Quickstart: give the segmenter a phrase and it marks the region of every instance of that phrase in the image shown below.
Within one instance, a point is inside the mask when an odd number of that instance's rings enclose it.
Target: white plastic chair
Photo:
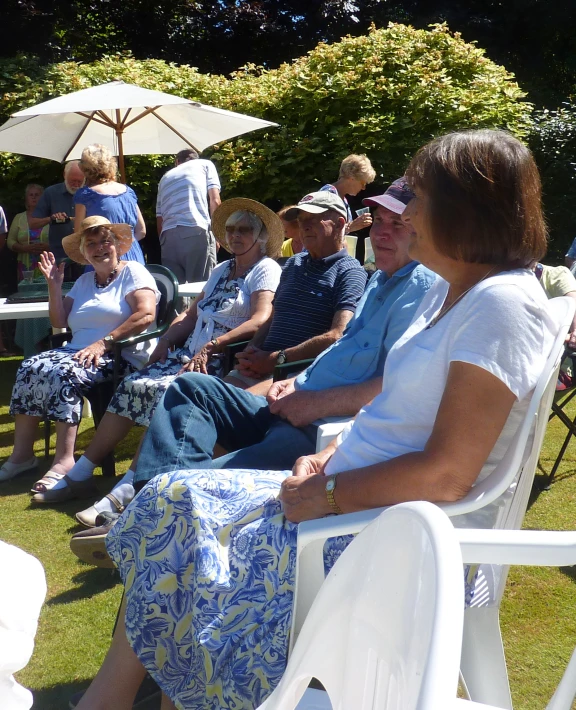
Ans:
[[[0,541],[0,631],[0,709],[5,710],[27,710],[32,706],[33,700],[31,692],[15,681],[13,674],[26,666],[33,652],[39,614],[46,595],[47,588],[43,567],[37,559],[18,548]]]
[[[526,509],[554,392],[566,335],[574,314],[574,301],[566,296],[548,301],[550,310],[559,327],[557,336],[543,372],[533,392],[526,416],[502,460],[488,477],[473,487],[467,495],[457,502],[440,505],[451,518],[478,510],[495,501],[507,491],[511,494],[500,510],[494,528],[515,529],[520,528]],[[503,708],[512,707],[504,654],[499,625],[499,609],[508,570],[504,567],[483,569],[483,579],[487,580],[485,605],[466,609],[461,668],[469,695],[474,700]],[[295,642],[312,603],[324,579],[323,548],[326,539],[336,536],[357,533],[382,512],[383,508],[310,521],[300,524],[298,531],[296,585],[291,643]],[[338,425],[341,429],[345,424],[333,422],[327,426],[332,428],[331,435]]]
[[[391,507],[364,529],[342,554],[327,577],[309,613],[280,684],[259,710],[308,710],[330,708],[334,710],[367,710],[372,708],[395,710],[440,710],[456,700],[464,602],[464,591],[462,559],[454,528],[447,517],[438,507],[426,502],[414,502]],[[311,678],[317,678],[327,691],[306,690]]]
[[[460,543],[463,561],[472,564],[480,563],[486,565],[503,565],[569,566],[576,564],[576,532],[459,529],[455,532]],[[571,710],[576,694],[576,651],[575,651],[553,696],[547,706],[547,710]],[[466,703],[460,710],[480,710],[495,706],[478,703]],[[487,685],[491,682],[489,662],[478,668],[478,673],[485,672]]]
[[[354,258],[356,254],[357,245],[358,237],[351,235],[346,235],[346,243],[348,255]]]

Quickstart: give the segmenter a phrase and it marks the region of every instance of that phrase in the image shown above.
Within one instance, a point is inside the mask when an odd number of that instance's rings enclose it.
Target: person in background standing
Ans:
[[[64,182],[46,188],[42,194],[32,214],[28,220],[29,228],[33,230],[41,229],[49,224],[49,244],[50,250],[55,256],[58,263],[65,259],[66,255],[62,246],[62,239],[74,232],[74,204],[73,197],[76,192],[84,183],[84,176],[79,167],[79,161],[75,160],[67,163],[64,168]],[[77,267],[64,275],[66,280],[74,280],[83,272]]]
[[[0,205],[0,252],[4,247],[6,242],[7,226],[7,222],[3,208]],[[0,330],[0,356],[9,356],[13,353],[9,353],[6,348],[3,341],[3,337],[1,327]]]
[[[30,280],[43,277],[39,267],[40,254],[49,249],[49,226],[47,225],[40,229],[30,229],[29,222],[40,198],[44,190],[43,186],[36,184],[28,184],[25,189],[25,211],[17,214],[12,221],[8,235],[7,245],[17,256],[17,277],[19,283],[26,278]],[[25,357],[29,357],[36,352],[37,344],[47,336],[50,330],[50,323],[48,318],[36,318],[32,319],[19,319],[16,324],[15,341],[18,346],[22,348]]]
[[[23,271],[34,271],[34,278],[42,276],[38,266],[40,253],[49,249],[49,228],[48,224],[39,229],[30,229],[29,222],[44,190],[43,186],[36,184],[28,184],[25,189],[25,211],[17,214],[12,221],[8,235],[8,248],[17,253],[18,267],[18,279],[19,283],[24,277]]]
[[[320,188],[321,191],[329,191],[340,196],[346,207],[348,215],[348,223],[346,229],[347,234],[361,230],[371,225],[372,219],[369,213],[362,214],[354,219],[346,195],[354,196],[366,188],[366,185],[375,181],[376,173],[366,155],[351,154],[342,161],[340,168],[338,180],[332,184],[327,184]]]
[[[157,201],[157,225],[160,242],[163,265],[172,270],[180,283],[206,281],[210,275],[216,263],[216,247],[214,237],[210,230],[211,215],[220,204],[220,182],[215,165],[209,160],[199,159],[197,151],[185,148],[176,155],[176,166],[165,174],[159,182]]]
[[[83,221],[86,217],[99,216],[104,217],[114,224],[126,223],[130,225],[133,239],[131,248],[124,256],[124,261],[136,261],[145,266],[144,256],[139,243],[146,235],[146,228],[142,214],[139,208],[137,196],[131,187],[116,181],[117,171],[117,162],[111,151],[105,145],[93,144],[83,149],[80,168],[86,180],[86,185],[78,190],[74,197],[75,206],[75,231],[79,232]],[[92,267],[86,268],[92,271]]]

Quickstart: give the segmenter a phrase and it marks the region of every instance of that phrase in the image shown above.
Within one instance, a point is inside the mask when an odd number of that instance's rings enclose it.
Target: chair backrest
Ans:
[[[328,575],[308,614],[279,686],[262,706],[260,710],[290,710],[296,706],[312,678],[319,680],[326,689],[333,709],[371,710],[375,708],[393,708],[397,710],[430,710],[448,706],[456,698],[463,622],[464,592],[461,554],[455,531],[446,515],[438,507],[426,502],[413,502],[390,507],[361,532],[342,554]]]
[[[160,327],[171,322],[176,314],[176,304],[178,297],[178,280],[171,270],[161,265],[153,264],[147,264],[147,269],[153,276],[156,282],[157,287],[160,292],[160,300],[157,307],[156,318],[156,327]]]
[[[356,251],[357,247],[358,237],[351,235],[346,235],[346,243],[348,255],[352,257],[356,257]]]

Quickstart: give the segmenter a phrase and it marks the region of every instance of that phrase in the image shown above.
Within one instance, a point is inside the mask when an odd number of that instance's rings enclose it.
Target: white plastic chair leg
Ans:
[[[465,609],[461,664],[461,671],[471,700],[500,708],[512,710],[512,703],[499,622],[498,607],[484,607]]]

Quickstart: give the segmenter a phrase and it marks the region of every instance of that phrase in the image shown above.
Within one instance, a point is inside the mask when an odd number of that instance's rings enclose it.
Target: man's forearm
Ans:
[[[342,331],[333,329],[320,335],[314,337],[295,346],[285,350],[288,362],[293,362],[305,359],[314,358],[326,349],[342,336]]]
[[[30,229],[36,230],[37,229],[41,229],[45,226],[50,223],[51,217],[49,216],[44,218],[40,218],[30,217],[28,221]]]
[[[382,377],[376,377],[364,382],[352,385],[347,385],[314,392],[314,411],[317,419],[334,416],[338,417],[355,416],[360,410],[382,391]]]

